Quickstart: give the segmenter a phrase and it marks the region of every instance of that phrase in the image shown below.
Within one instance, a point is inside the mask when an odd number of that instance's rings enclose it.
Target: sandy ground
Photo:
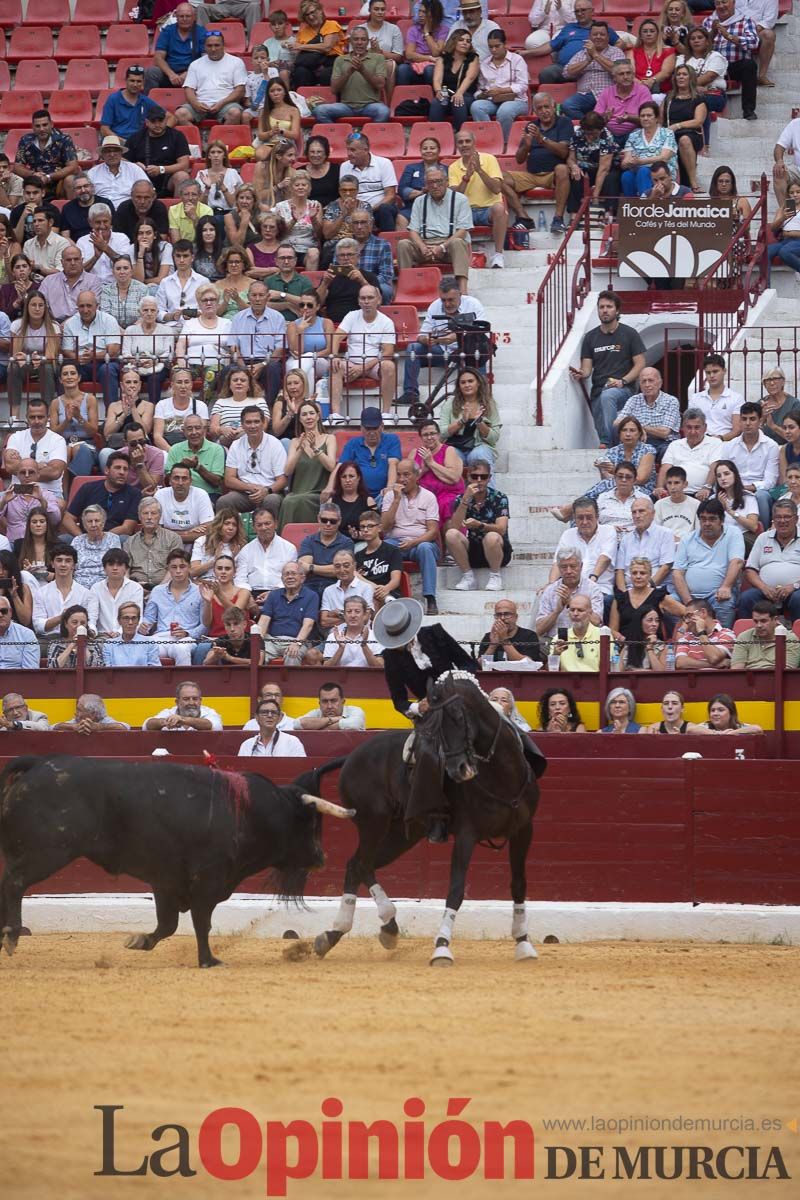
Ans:
[[[696,946],[672,943],[543,946],[537,963],[514,964],[510,942],[454,943],[458,964],[447,971],[427,967],[429,944],[405,940],[391,956],[370,940],[346,940],[325,960],[284,961],[286,943],[230,938],[213,942],[228,969],[196,970],[193,939],[175,938],[148,955],[124,950],[121,935],[40,936],[22,940],[15,958],[0,962],[0,1009],[6,1034],[0,1076],[3,1124],[2,1193],[6,1200],[116,1200],[117,1196],[260,1197],[267,1194],[263,1162],[247,1180],[223,1183],[208,1176],[198,1158],[196,1134],[207,1113],[226,1104],[250,1110],[261,1123],[304,1118],[319,1126],[321,1101],[335,1095],[344,1105],[343,1120],[402,1120],[402,1103],[412,1095],[424,1099],[431,1128],[442,1119],[449,1096],[473,1098],[464,1115],[474,1122],[518,1118],[536,1128],[536,1181],[486,1182],[480,1174],[458,1183],[428,1175],[424,1181],[323,1180],[319,1175],[287,1185],[290,1198],[362,1200],[399,1194],[417,1200],[546,1194],[565,1197],[761,1195],[756,1183],[572,1181],[546,1179],[547,1145],[602,1145],[613,1175],[613,1144],[779,1145],[791,1175],[800,1174],[800,1136],[784,1124],[800,1116],[798,1085],[800,950],[781,946]],[[194,1178],[94,1178],[101,1165],[101,1104],[119,1104],[116,1165],[129,1171],[157,1147],[150,1135],[156,1125],[179,1123],[189,1129]],[[684,1134],[547,1133],[543,1119],[604,1117],[689,1117],[775,1119],[776,1132]],[[770,1183],[769,1196],[797,1196],[797,1180]],[[225,1152],[234,1160],[238,1143],[228,1138]]]

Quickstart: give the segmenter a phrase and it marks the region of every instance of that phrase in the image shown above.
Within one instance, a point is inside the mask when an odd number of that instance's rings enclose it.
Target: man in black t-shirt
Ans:
[[[37,176],[30,175],[23,183],[23,202],[13,207],[9,215],[9,221],[20,245],[35,236],[33,225],[33,214],[36,209],[44,207],[51,216],[56,227],[61,219],[57,208],[46,203],[45,198],[45,188],[43,180]]]
[[[533,228],[533,222],[527,216],[518,196],[534,188],[553,188],[555,192],[555,214],[550,229],[551,234],[564,234],[566,227],[563,219],[570,188],[569,172],[566,163],[573,133],[572,123],[566,116],[557,116],[554,100],[545,91],[535,94],[532,104],[536,120],[528,122],[515,155],[516,163],[524,169],[505,172],[503,176],[502,191],[509,207],[516,217],[512,228]]]
[[[537,634],[532,630],[518,625],[518,611],[515,603],[507,598],[496,601],[494,612],[494,621],[490,629],[483,637],[479,646],[479,658],[487,657],[495,661],[521,661],[526,659],[536,662],[544,663],[544,657]]]
[[[376,611],[391,597],[399,596],[403,559],[402,552],[398,546],[388,544],[382,539],[380,518],[376,510],[367,510],[359,517],[359,533],[361,538],[367,545],[356,554],[356,567],[358,576],[374,585],[374,607]]]
[[[359,245],[353,238],[343,238],[336,244],[335,262],[323,275],[317,289],[326,316],[338,327],[346,314],[359,310],[359,290],[367,282],[380,289],[380,284],[376,274],[358,268]]]
[[[579,368],[570,367],[570,373],[575,380],[583,380],[592,377],[591,404],[594,423],[601,446],[611,446],[613,437],[613,423],[627,400],[635,393],[639,374],[645,364],[645,348],[638,331],[618,321],[621,304],[618,294],[608,291],[599,293],[597,308],[600,324],[585,335],[581,347],[581,363]]]
[[[96,194],[93,182],[84,171],[73,177],[73,198],[64,205],[59,215],[58,226],[61,233],[77,242],[79,238],[91,233],[88,217],[89,210],[95,202],[107,204],[113,216],[115,206],[107,199]]]
[[[191,159],[188,141],[180,130],[166,125],[167,114],[163,108],[155,107],[145,117],[144,128],[128,140],[125,156],[128,160],[141,166],[149,177],[159,197],[176,194],[178,186],[190,177]]]
[[[168,209],[166,205],[156,197],[156,191],[150,180],[139,180],[132,186],[130,199],[122,202],[114,215],[113,226],[114,231],[124,234],[136,248],[136,228],[143,217],[152,220],[158,232],[164,240],[169,241]]]

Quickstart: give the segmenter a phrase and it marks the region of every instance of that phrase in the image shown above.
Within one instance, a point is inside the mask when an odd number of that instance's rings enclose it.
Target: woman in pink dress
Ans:
[[[435,494],[439,507],[439,518],[441,523],[448,521],[465,486],[463,480],[464,463],[456,450],[442,441],[438,422],[428,418],[418,429],[422,444],[414,453],[413,458],[421,470],[419,484]]]

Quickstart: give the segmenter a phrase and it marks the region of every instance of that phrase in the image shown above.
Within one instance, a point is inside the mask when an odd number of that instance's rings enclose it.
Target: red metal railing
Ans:
[[[587,191],[578,212],[574,216],[565,238],[554,255],[536,295],[537,320],[536,375],[537,394],[536,403],[536,424],[543,424],[542,401],[543,383],[566,339],[574,321],[575,314],[582,306],[591,288],[591,252],[590,197]],[[583,242],[577,261],[572,265],[569,261],[570,246],[574,247],[573,237]]]

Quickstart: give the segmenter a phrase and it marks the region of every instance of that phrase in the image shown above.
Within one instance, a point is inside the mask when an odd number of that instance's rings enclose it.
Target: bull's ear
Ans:
[[[315,806],[319,812],[341,819],[353,818],[356,814],[356,810],[346,808],[320,797],[305,793],[301,796],[304,805]]]

